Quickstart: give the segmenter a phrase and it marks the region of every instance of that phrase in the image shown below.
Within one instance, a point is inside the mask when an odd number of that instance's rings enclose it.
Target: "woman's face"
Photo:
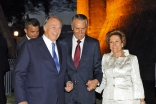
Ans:
[[[110,38],[110,48],[113,53],[117,53],[122,51],[123,43],[118,35],[112,35]]]

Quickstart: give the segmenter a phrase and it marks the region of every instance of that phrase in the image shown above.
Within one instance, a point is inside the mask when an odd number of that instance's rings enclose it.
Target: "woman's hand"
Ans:
[[[140,104],[146,104],[144,100],[145,99],[140,99]]]

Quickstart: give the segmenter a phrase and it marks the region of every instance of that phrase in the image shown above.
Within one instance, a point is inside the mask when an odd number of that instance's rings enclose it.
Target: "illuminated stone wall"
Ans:
[[[105,41],[106,33],[111,30],[114,29],[116,29],[122,27],[122,26],[124,22],[122,21],[126,20],[127,17],[131,14],[133,10],[131,5],[131,1],[133,0],[107,0],[106,3],[106,16],[105,23],[104,21],[101,31],[100,29],[100,33],[98,39],[100,42],[101,52],[104,53],[109,51],[109,49]]]
[[[85,14],[88,18],[89,20],[88,25],[89,23],[87,34],[92,37],[97,38],[98,38],[99,34],[104,22],[106,15],[105,17],[106,8],[105,10],[106,6],[105,0],[77,0],[77,13],[81,14]]]
[[[88,34],[93,37],[98,39],[100,33],[100,29],[101,30],[105,20],[106,14],[106,4],[105,0],[89,0],[89,29]]]
[[[121,29],[125,31],[129,31],[133,30],[134,31],[135,29],[129,26],[137,25],[139,19],[136,15],[140,15],[143,11],[147,11],[152,8],[156,6],[155,4],[156,4],[154,0],[77,0],[77,13],[81,13],[86,15],[89,19],[89,24],[87,34],[90,36],[95,38],[99,40],[100,44],[101,52],[103,54],[110,51],[105,41],[105,36],[107,32],[113,29]],[[136,16],[136,23],[132,22],[134,21],[134,16],[135,14]],[[130,28],[132,30],[127,30]],[[125,35],[131,35],[129,34],[125,33],[127,34]],[[133,20],[131,20],[132,18]],[[133,24],[130,24],[131,23]]]
[[[81,13],[86,15],[89,19],[89,24],[87,33],[88,35],[97,39],[100,41],[100,46],[102,54],[109,51],[109,49],[105,41],[105,35],[108,31],[113,29],[116,28],[121,27],[122,23],[121,22],[120,24],[121,20],[125,19],[128,14],[132,11],[131,6],[130,7],[131,0],[77,0],[77,13]]]
[[[88,18],[89,14],[89,0],[77,0],[77,13],[81,14],[85,14]]]

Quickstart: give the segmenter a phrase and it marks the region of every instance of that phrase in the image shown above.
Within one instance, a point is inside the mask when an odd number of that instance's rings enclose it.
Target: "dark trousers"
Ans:
[[[79,93],[77,89],[77,85],[74,85],[74,89],[72,91],[72,95],[70,99],[70,102],[66,104],[84,104],[84,102],[81,103],[79,98],[79,94],[77,93]],[[90,104],[92,104],[91,102]],[[85,96],[84,95],[84,97],[85,97]],[[95,103],[94,102],[94,104],[95,104]]]
[[[156,100],[155,91],[155,81],[143,80],[142,79],[145,93],[145,100],[147,104],[156,104]]]
[[[67,104],[81,104],[80,100],[79,99],[77,88],[77,85],[74,85],[74,89],[72,91],[73,93],[70,100],[70,103]]]
[[[7,102],[5,92],[4,81],[4,77],[6,73],[7,72],[2,72],[4,71],[0,72],[0,104],[6,104],[6,100]]]

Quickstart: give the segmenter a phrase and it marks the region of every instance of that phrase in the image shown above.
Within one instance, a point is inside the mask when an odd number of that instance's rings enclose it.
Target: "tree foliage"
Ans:
[[[0,0],[0,3],[2,7],[4,14],[6,18],[6,21],[12,23],[17,23],[23,21],[24,18],[25,20],[27,9],[33,11],[35,11],[35,8],[40,8],[42,6],[46,16],[48,16],[49,13],[52,7],[50,6],[55,6],[59,6],[60,9],[62,6],[58,5],[58,2],[57,3],[55,2],[56,0],[54,0],[54,1],[53,5],[51,5],[51,2],[53,2],[53,0]],[[72,10],[77,8],[73,8],[73,5],[72,7],[69,5],[72,5],[74,0],[65,0],[67,4],[64,5],[67,5],[66,8],[70,8]],[[57,1],[61,2],[63,0],[57,0]]]
[[[32,10],[30,11],[35,11],[36,9],[34,8],[40,8],[42,4],[42,6],[43,8],[46,16],[48,16],[49,13],[51,9],[51,3],[53,0],[0,0],[0,31],[3,35],[7,42],[8,46],[9,54],[9,58],[16,58],[16,47],[12,33],[9,27],[8,28],[8,23],[11,23],[12,25],[13,26],[23,24],[25,19],[30,17],[27,14],[26,16],[27,9]],[[72,2],[73,4],[73,0],[67,0],[68,4],[69,8],[70,7],[72,6],[69,6]],[[63,0],[54,0],[55,1],[58,3],[60,3],[56,1],[60,1],[60,2]]]

